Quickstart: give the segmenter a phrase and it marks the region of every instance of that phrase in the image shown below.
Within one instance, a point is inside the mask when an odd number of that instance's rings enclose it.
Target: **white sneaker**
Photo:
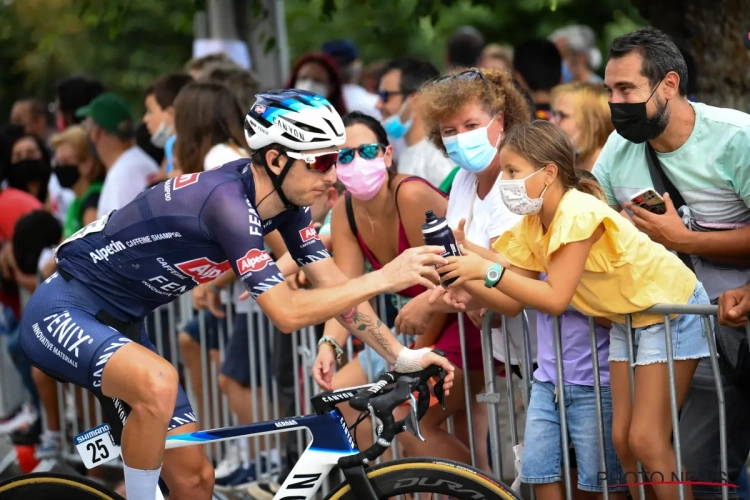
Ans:
[[[0,422],[0,434],[8,434],[29,426],[33,424],[39,416],[33,406],[29,404],[25,404],[18,413],[6,420]]]
[[[35,456],[36,460],[41,460],[58,457],[62,454],[63,446],[63,436],[61,432],[57,431],[50,431],[46,430],[41,436],[41,444],[36,447]]]
[[[227,477],[230,475],[242,465],[242,460],[239,448],[235,443],[230,443],[227,447],[225,456],[217,465],[215,469],[215,479],[221,479]]]

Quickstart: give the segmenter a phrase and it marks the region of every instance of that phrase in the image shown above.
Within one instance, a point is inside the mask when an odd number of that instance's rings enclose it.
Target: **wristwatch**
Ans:
[[[488,288],[493,288],[501,279],[505,271],[504,267],[497,263],[494,263],[487,271],[485,275],[485,286]]]

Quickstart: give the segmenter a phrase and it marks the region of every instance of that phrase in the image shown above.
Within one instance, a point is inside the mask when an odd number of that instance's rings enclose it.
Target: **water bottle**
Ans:
[[[446,219],[436,217],[432,210],[425,212],[426,222],[421,228],[425,245],[443,246],[444,250],[441,254],[442,257],[460,256],[461,254],[452,231]],[[454,278],[440,282],[445,288],[458,278]]]

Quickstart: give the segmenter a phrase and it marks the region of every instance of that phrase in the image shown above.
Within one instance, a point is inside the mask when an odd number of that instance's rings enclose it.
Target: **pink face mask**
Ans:
[[[366,201],[371,199],[375,196],[382,186],[387,174],[387,169],[384,163],[384,159],[381,157],[368,160],[355,155],[351,163],[345,165],[340,163],[337,166],[337,177],[346,188],[355,198]]]

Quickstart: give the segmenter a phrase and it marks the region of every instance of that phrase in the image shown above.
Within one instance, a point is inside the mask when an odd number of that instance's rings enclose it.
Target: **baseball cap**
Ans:
[[[76,116],[80,118],[90,117],[96,125],[114,134],[132,133],[133,127],[133,119],[129,104],[121,97],[111,92],[107,92],[96,97],[87,105],[80,108],[76,111]]]
[[[352,41],[343,39],[326,41],[321,47],[322,52],[335,60],[340,66],[347,66],[359,58],[358,50]]]

